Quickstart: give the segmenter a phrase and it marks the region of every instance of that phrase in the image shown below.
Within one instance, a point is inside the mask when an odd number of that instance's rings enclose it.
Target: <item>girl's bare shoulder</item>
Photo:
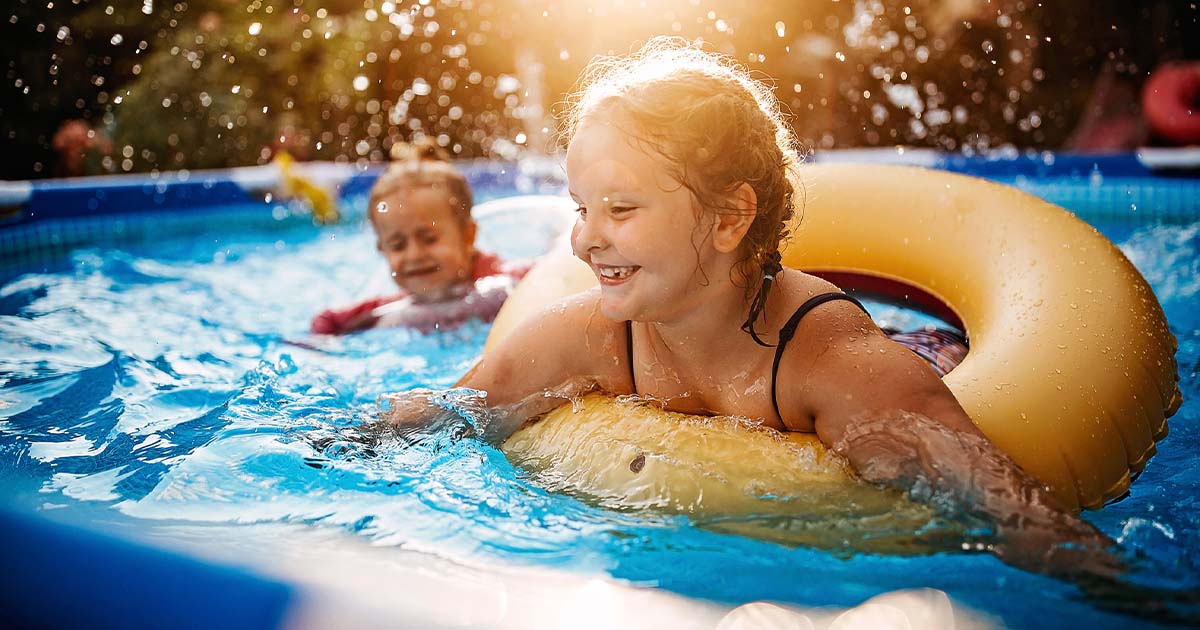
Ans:
[[[600,313],[600,296],[598,287],[567,297],[552,303],[538,311],[522,324],[523,333],[541,340],[540,346],[551,341],[559,342],[563,351],[573,353],[580,349],[592,348],[600,354],[607,354],[624,344],[624,323],[610,320]]]
[[[570,296],[546,306],[528,316],[499,343],[487,351],[464,383],[484,390],[495,384],[504,387],[520,384],[517,389],[550,389],[566,380],[579,377],[595,378],[606,382],[619,373],[620,362],[624,352],[624,325],[600,315],[598,290],[591,290]]]
[[[854,303],[848,300],[835,299],[821,304],[804,315],[796,330],[795,341],[801,343],[808,341],[817,342],[821,340],[828,342],[848,334],[856,336],[875,328],[869,316]],[[773,323],[780,327],[808,300],[821,294],[844,293],[842,289],[832,283],[817,276],[796,270],[788,270],[779,284],[781,308],[774,309]]]
[[[781,357],[777,373],[777,400],[784,424],[790,428],[811,431],[818,426],[817,419],[827,415],[832,406],[830,401],[862,400],[864,387],[870,387],[863,379],[879,378],[886,354],[880,352],[889,342],[867,314],[850,300],[834,299],[820,304],[803,315]],[[784,308],[777,309],[777,317],[787,320],[807,300],[818,295],[843,292],[839,287],[818,277],[796,272],[787,277],[780,293]]]

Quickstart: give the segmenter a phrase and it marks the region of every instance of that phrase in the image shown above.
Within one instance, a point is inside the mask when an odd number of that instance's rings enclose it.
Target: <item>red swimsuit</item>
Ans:
[[[360,331],[374,327],[379,323],[380,317],[375,312],[379,307],[411,297],[406,291],[392,296],[372,298],[346,308],[326,310],[317,315],[312,321],[310,331],[315,334],[341,335]],[[470,280],[475,281],[495,276],[507,276],[515,280],[520,279],[529,270],[529,264],[509,265],[504,263],[495,255],[480,252],[475,256],[473,273]],[[487,307],[482,309],[472,309],[467,315],[487,321],[491,321],[503,300],[488,299],[476,302]],[[421,322],[428,320],[429,326],[422,325],[414,320],[413,327],[424,330],[436,328],[438,324],[450,325],[459,323],[467,317],[455,317],[454,321],[436,322],[430,317],[419,317]],[[457,314],[461,309],[454,309]]]

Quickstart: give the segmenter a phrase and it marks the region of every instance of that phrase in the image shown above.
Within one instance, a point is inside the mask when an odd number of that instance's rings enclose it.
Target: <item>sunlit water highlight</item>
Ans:
[[[78,250],[61,269],[18,276],[0,288],[0,486],[8,503],[34,509],[97,514],[132,530],[150,523],[299,523],[342,529],[373,541],[463,559],[478,558],[583,571],[603,571],[620,579],[729,603],[768,600],[813,605],[853,605],[884,591],[921,586],[937,588],[1014,626],[1127,627],[1132,619],[1106,613],[1081,600],[1074,587],[1007,567],[988,555],[960,552],[910,557],[859,555],[785,546],[712,530],[678,515],[605,509],[544,488],[490,445],[462,436],[467,420],[449,422],[415,445],[394,437],[366,438],[357,426],[373,419],[380,394],[417,387],[446,388],[471,365],[481,349],[488,327],[478,323],[429,335],[386,329],[320,342],[317,351],[288,343],[307,340],[307,323],[314,312],[388,287],[371,237],[361,225],[162,242],[136,248]],[[1171,588],[1198,587],[1195,493],[1200,477],[1195,430],[1200,319],[1191,306],[1200,287],[1200,224],[1177,225],[1102,225],[1155,286],[1177,337],[1185,402],[1166,439],[1127,499],[1086,517],[1150,566],[1139,581]],[[486,246],[510,257],[527,256],[545,244],[520,224],[497,219],[482,226]],[[915,321],[903,312],[876,306],[876,317],[902,327]]]

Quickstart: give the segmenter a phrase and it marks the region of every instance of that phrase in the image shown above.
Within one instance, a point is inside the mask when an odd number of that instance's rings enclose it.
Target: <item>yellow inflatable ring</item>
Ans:
[[[943,379],[977,425],[999,447],[1070,505],[1094,509],[1123,494],[1167,432],[1166,420],[1182,403],[1174,356],[1176,345],[1158,301],[1146,281],[1115,245],[1068,211],[1010,187],[961,175],[909,167],[870,165],[809,165],[802,168],[803,200],[790,244],[783,249],[783,264],[847,283],[898,292],[962,324],[970,339],[969,355]],[[560,246],[533,269],[499,313],[487,344],[493,345],[525,317],[550,302],[595,284],[590,270]],[[706,466],[738,453],[705,454]],[[605,458],[593,451],[598,466]]]
[[[686,514],[708,529],[778,542],[840,551],[906,554],[943,550],[961,545],[966,533],[959,524],[938,519],[930,506],[910,501],[902,492],[881,490],[855,480],[845,460],[831,454],[813,433],[783,433],[738,418],[694,416],[666,411],[650,404],[592,394],[573,405],[566,405],[508,438],[503,449],[512,462],[531,473],[535,481],[548,490],[585,495],[592,502],[617,510],[646,510]]]

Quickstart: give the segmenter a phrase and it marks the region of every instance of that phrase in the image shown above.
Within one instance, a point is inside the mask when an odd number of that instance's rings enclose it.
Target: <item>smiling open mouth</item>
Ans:
[[[441,268],[433,264],[433,266],[429,266],[405,270],[401,273],[405,277],[414,277],[432,274],[438,271]]]
[[[641,268],[638,266],[625,266],[621,267],[611,266],[597,266],[597,272],[602,278],[610,280],[622,280],[627,278]]]

